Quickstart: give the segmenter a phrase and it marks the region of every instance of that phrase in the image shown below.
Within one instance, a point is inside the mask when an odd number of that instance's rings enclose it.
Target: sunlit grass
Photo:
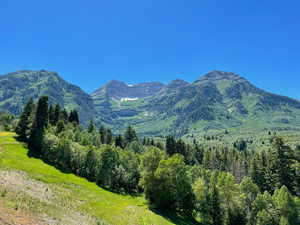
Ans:
[[[160,225],[175,224],[167,219],[149,210],[145,200],[143,197],[135,197],[127,195],[122,195],[113,193],[98,187],[96,184],[89,182],[85,179],[76,176],[72,174],[68,174],[64,173],[36,158],[31,158],[27,155],[28,151],[25,145],[16,141],[14,138],[14,133],[4,132],[0,132],[0,170],[14,170],[26,172],[30,178],[40,181],[49,185],[52,189],[56,191],[60,203],[64,202],[72,208],[89,214],[98,218],[103,219],[109,223],[122,225],[133,224],[141,225],[143,224],[152,225],[150,224]],[[185,224],[181,222],[174,222],[177,224]]]

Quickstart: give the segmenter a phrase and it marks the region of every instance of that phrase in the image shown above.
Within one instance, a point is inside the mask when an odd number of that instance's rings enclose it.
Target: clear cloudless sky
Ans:
[[[26,69],[56,71],[65,79],[79,86],[87,92],[92,92],[111,79],[116,79],[131,83],[150,81],[161,81],[166,83],[176,78],[192,81],[212,70],[223,70],[238,73],[256,85],[266,90],[300,99],[300,0],[145,0],[35,0],[2,0],[0,6],[0,74]]]

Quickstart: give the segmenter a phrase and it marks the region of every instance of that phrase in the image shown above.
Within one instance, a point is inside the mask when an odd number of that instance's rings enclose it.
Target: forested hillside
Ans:
[[[49,102],[59,104],[68,110],[75,109],[81,114],[82,123],[92,118],[95,114],[92,98],[78,87],[67,82],[60,77],[57,73],[43,70],[37,71],[23,70],[25,71],[19,71],[0,76],[0,108],[15,115],[19,115],[22,110],[23,105],[31,98],[35,100],[44,95],[49,96]]]
[[[177,224],[191,223],[195,224],[228,225],[250,224],[269,225],[280,225],[285,224],[298,225],[300,221],[300,160],[299,147],[292,147],[286,144],[284,138],[271,134],[271,146],[266,150],[260,149],[248,150],[243,142],[238,142],[230,148],[226,147],[214,149],[208,148],[196,139],[191,144],[170,136],[162,138],[140,138],[133,127],[129,126],[123,135],[113,135],[110,129],[103,127],[97,127],[91,120],[86,130],[79,124],[78,113],[73,110],[71,115],[61,109],[56,118],[46,97],[41,97],[37,103],[30,101],[25,107],[16,128],[17,133],[20,139],[28,143],[31,155],[39,158],[65,172],[72,173],[85,178],[101,187],[111,191],[125,195],[144,195],[150,209],[162,215],[175,215],[183,220],[172,221]]]
[[[15,115],[19,115],[23,105],[31,98],[36,101],[40,96],[47,95],[51,104],[58,104],[69,112],[75,108],[78,112],[82,125],[87,126],[89,120],[93,119],[97,126],[104,125],[112,129],[113,134],[123,133],[129,125],[133,125],[139,134],[150,137],[172,135],[178,138],[190,135],[198,138],[208,133],[218,133],[227,130],[238,135],[242,133],[251,132],[255,134],[266,130],[300,132],[300,101],[291,98],[270,93],[260,89],[241,76],[230,72],[214,71],[199,77],[196,81],[189,83],[179,79],[173,81],[166,85],[159,82],[152,82],[137,84],[127,84],[123,82],[114,80],[107,83],[91,94],[87,94],[78,87],[69,83],[61,78],[56,72],[40,71],[20,71],[0,76],[0,109]]]

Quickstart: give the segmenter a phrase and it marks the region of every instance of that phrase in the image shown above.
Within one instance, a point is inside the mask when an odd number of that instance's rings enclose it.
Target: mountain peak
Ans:
[[[214,82],[222,80],[233,80],[231,81],[245,80],[245,79],[238,75],[232,72],[230,72],[214,70],[200,77],[196,82],[202,82],[209,81]]]
[[[113,88],[124,87],[124,86],[127,87],[126,83],[125,83],[121,81],[116,80],[112,80],[110,81],[106,84],[105,85],[104,87],[108,87],[112,88],[111,87]]]
[[[183,87],[189,84],[187,81],[181,79],[178,79],[171,81],[170,84],[167,85],[168,88],[178,88]]]
[[[59,77],[58,73],[57,72],[42,70],[18,70],[20,71],[13,72],[3,75],[0,76],[3,77],[13,77],[11,76],[20,77],[29,77],[27,78],[34,77],[41,77],[54,76]]]
[[[159,82],[149,82],[134,84],[127,84],[124,82],[115,80],[111,80],[113,81],[110,81],[105,85],[93,93],[92,94],[93,98],[97,98],[97,96],[102,94],[104,93],[111,98],[117,99],[128,98],[142,98],[154,95],[155,94],[161,90],[165,85]]]

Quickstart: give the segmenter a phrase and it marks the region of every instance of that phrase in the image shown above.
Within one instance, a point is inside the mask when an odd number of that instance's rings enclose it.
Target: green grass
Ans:
[[[0,170],[24,171],[31,179],[40,181],[45,184],[49,185],[52,189],[56,191],[58,202],[65,202],[73,208],[81,212],[85,212],[94,217],[104,220],[110,224],[118,225],[135,224],[140,225],[145,224],[149,225],[153,224],[157,225],[180,224],[190,224],[177,217],[167,218],[155,213],[149,209],[144,198],[142,197],[135,197],[127,195],[122,195],[113,193],[98,187],[96,184],[89,182],[85,179],[76,176],[72,174],[68,174],[64,173],[36,158],[31,158],[27,155],[28,151],[25,145],[16,141],[14,138],[14,133],[0,132]]]

